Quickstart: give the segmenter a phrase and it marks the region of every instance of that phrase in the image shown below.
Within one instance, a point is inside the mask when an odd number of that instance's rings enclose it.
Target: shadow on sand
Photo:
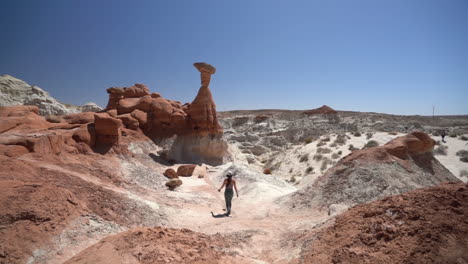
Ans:
[[[211,214],[214,219],[215,218],[221,218],[228,217],[230,216],[226,213],[221,214],[217,214],[215,215],[212,211]]]

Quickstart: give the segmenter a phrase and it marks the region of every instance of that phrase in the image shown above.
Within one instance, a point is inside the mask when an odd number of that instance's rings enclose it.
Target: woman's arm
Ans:
[[[224,180],[222,185],[218,190],[219,193],[224,186],[225,186],[226,182],[226,180]]]
[[[234,188],[236,192],[237,197],[239,197],[237,187],[235,179],[233,182]]]

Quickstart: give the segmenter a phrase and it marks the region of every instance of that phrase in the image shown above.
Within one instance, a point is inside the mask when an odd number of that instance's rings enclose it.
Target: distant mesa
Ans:
[[[326,105],[322,105],[324,106],[315,109],[307,110],[303,112],[305,115],[309,115],[330,114],[338,114],[338,112],[330,107]]]

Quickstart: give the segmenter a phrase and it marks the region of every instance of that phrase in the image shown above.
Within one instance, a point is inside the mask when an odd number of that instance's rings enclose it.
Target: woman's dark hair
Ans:
[[[233,174],[229,172],[226,174],[227,180],[226,188],[229,184],[231,184],[232,180],[232,178]]]

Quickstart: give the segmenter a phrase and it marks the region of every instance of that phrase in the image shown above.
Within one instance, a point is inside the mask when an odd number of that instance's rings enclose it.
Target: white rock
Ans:
[[[40,114],[44,116],[51,115],[64,115],[73,113],[77,113],[81,111],[81,107],[70,105],[66,105],[61,103],[51,96],[44,90],[37,86],[32,86],[21,80],[9,75],[0,75],[0,106],[29,105],[36,105],[39,109]],[[87,110],[92,108],[87,106]]]

